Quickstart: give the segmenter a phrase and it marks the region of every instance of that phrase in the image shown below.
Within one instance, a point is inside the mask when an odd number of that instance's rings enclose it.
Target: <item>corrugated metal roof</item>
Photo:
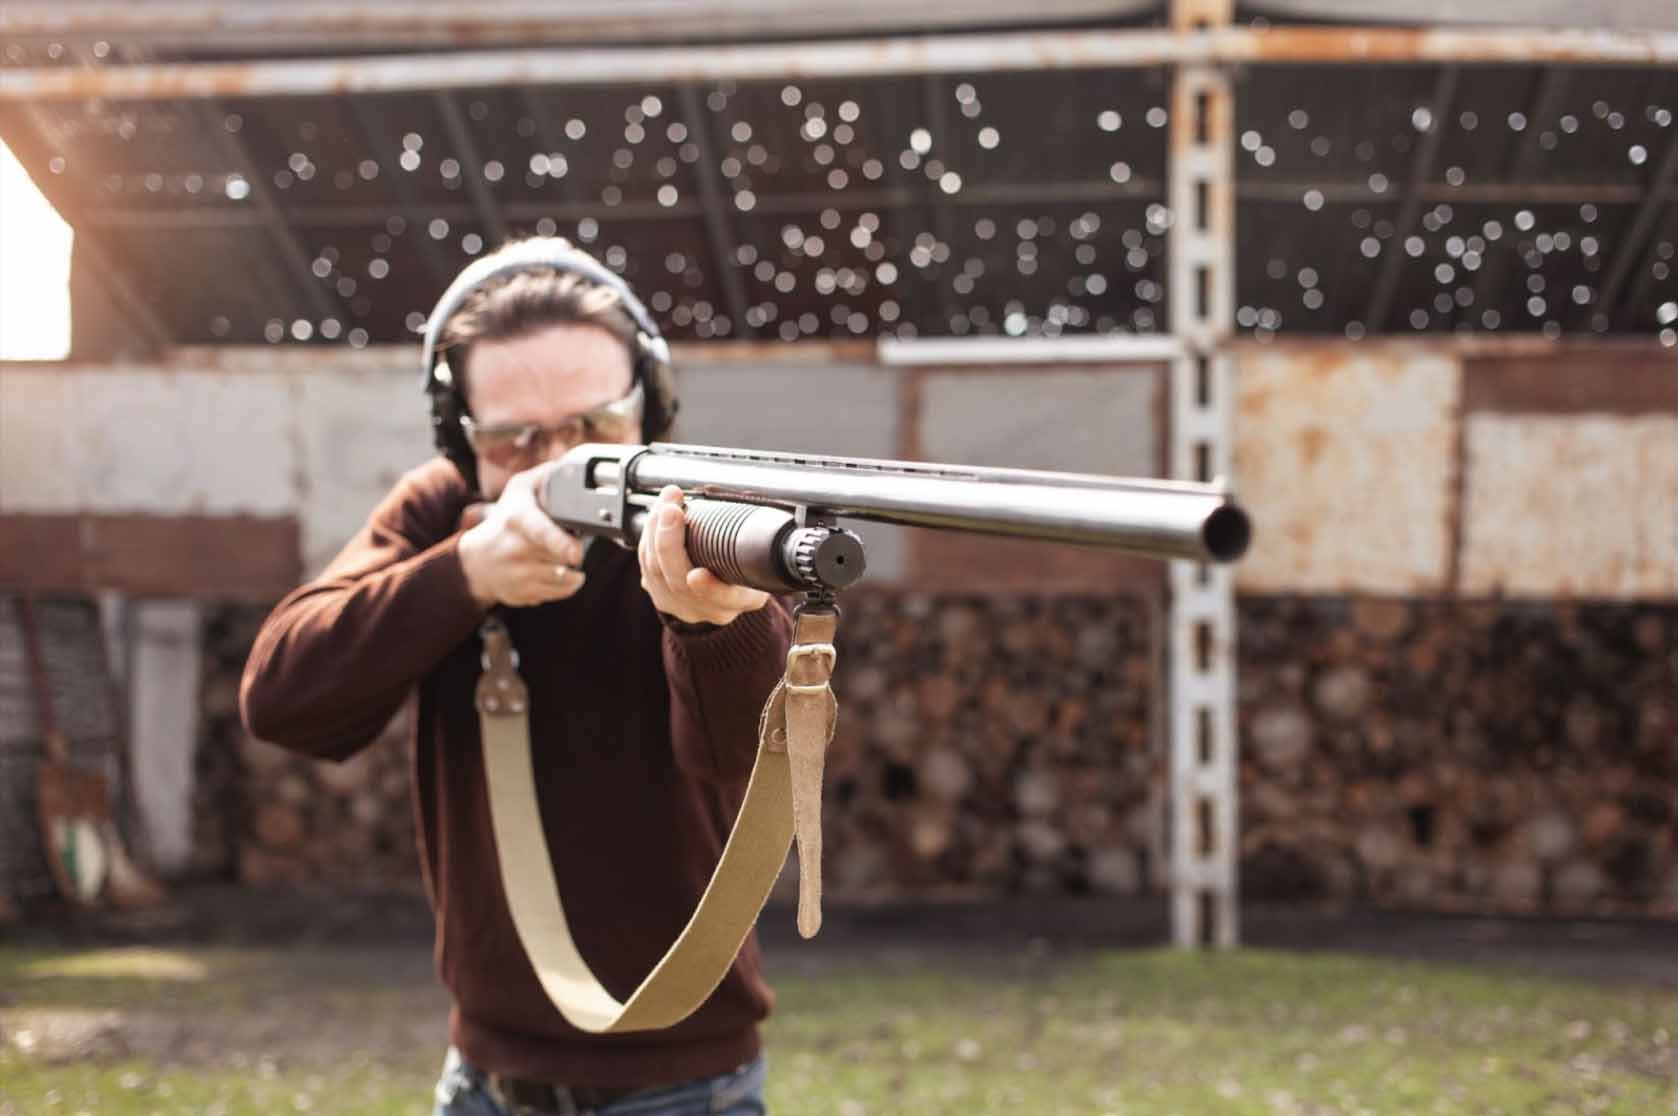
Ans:
[[[167,336],[186,342],[318,341],[360,344],[407,339],[453,271],[494,245],[499,230],[564,234],[591,248],[635,283],[677,339],[1151,331],[1165,328],[1167,69],[1143,68],[588,87],[547,85],[286,98],[0,103],[0,131],[66,217],[137,294]],[[1242,71],[1237,85],[1238,321],[1243,329],[1339,333],[1428,330],[1653,331],[1675,296],[1670,196],[1678,176],[1678,77],[1665,70],[1520,66],[1265,66]],[[102,64],[79,46],[59,64]]]

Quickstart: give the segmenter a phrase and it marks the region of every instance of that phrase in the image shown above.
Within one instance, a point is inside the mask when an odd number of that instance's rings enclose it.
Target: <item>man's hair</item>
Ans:
[[[638,329],[616,290],[595,284],[576,274],[559,270],[516,272],[474,291],[443,326],[438,345],[439,351],[446,353],[452,374],[463,391],[468,375],[467,364],[472,345],[479,342],[511,340],[528,336],[550,326],[569,323],[594,324],[623,342],[633,358],[637,355],[635,339]]]

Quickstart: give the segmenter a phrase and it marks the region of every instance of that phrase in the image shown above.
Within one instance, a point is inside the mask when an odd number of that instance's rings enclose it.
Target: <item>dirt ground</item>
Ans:
[[[1350,952],[1478,964],[1507,964],[1574,978],[1678,988],[1678,922],[1616,918],[1577,919],[1432,914],[1334,906],[1248,904],[1242,911],[1242,939],[1251,946],[1289,950]],[[1169,916],[1163,899],[1032,896],[992,900],[827,907],[821,936],[807,943],[796,937],[792,908],[772,903],[759,923],[760,937],[772,964],[892,953],[1059,951],[1153,947],[1169,943]],[[161,909],[143,912],[81,914],[54,907],[33,912],[25,925],[0,932],[0,942],[49,946],[134,944],[303,946],[316,945],[390,946],[405,955],[431,944],[432,921],[423,897],[410,891],[354,894],[264,890],[215,885],[176,889]]]
[[[287,1065],[319,1065],[354,1057],[374,1066],[433,1056],[445,1043],[447,1001],[430,967],[431,918],[423,899],[412,893],[345,895],[202,886],[174,891],[167,906],[148,912],[81,914],[54,908],[33,911],[29,923],[0,933],[0,944],[52,952],[120,946],[153,948],[157,956],[129,955],[127,976],[157,991],[128,1002],[10,1009],[0,988],[0,1046],[10,1045],[36,1059],[131,1058],[182,1065],[226,1065],[231,1052],[264,1051]],[[835,907],[827,912],[822,934],[810,943],[797,938],[792,909],[772,905],[759,925],[770,972],[815,973],[865,957],[900,965],[1029,961],[1100,949],[1152,948],[1170,940],[1164,902],[1032,896],[994,902]],[[1250,905],[1243,913],[1243,941],[1270,949],[1342,952],[1515,967],[1576,979],[1678,989],[1678,924],[1648,921],[1519,919]],[[172,966],[209,964],[185,1000],[171,999]],[[236,980],[212,971],[219,962],[238,967]]]

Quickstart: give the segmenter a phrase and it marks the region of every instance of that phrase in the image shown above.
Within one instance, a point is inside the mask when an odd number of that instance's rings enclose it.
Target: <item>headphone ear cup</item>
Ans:
[[[646,406],[643,427],[643,439],[649,443],[660,440],[668,436],[674,424],[679,405],[677,397],[674,373],[670,362],[659,355],[649,353],[643,358],[641,376],[646,397]]]
[[[434,446],[456,466],[471,491],[476,494],[480,491],[475,455],[466,439],[461,423],[464,407],[456,389],[435,384],[431,393]]]

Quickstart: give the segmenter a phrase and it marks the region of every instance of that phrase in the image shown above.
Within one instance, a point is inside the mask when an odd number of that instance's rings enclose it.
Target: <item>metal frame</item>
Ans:
[[[1255,28],[1220,27],[1208,30],[1096,30],[974,34],[639,48],[570,48],[309,58],[241,63],[223,62],[120,65],[87,71],[59,67],[0,70],[0,100],[246,97],[445,90],[512,85],[600,85],[798,79],[1164,66],[1198,67],[1312,63],[1492,63],[1660,66],[1678,64],[1678,32],[1545,29]]]
[[[1169,881],[1173,940],[1180,947],[1233,947],[1238,941],[1238,830],[1234,580],[1231,569],[1179,561],[1170,563],[1167,648],[1169,700]],[[1184,349],[1171,364],[1170,471],[1175,478],[1208,481],[1231,475],[1233,410],[1231,360],[1225,349],[1233,328],[1235,285],[1234,240],[1234,93],[1230,73],[1216,66],[1179,67],[1173,80],[1169,158],[1169,206],[1174,218],[1169,237],[1170,327]],[[1172,18],[1178,28],[1228,22],[1233,0],[1176,0]]]

